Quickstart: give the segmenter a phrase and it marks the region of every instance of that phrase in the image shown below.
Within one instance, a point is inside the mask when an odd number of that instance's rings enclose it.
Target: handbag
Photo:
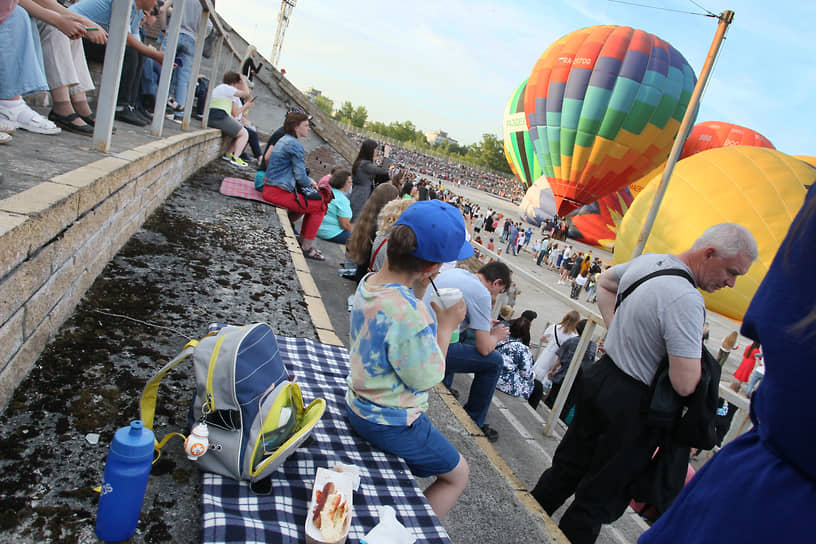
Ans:
[[[310,186],[303,187],[299,186],[297,189],[298,192],[304,196],[306,200],[321,200],[322,196],[320,192],[316,189]]]

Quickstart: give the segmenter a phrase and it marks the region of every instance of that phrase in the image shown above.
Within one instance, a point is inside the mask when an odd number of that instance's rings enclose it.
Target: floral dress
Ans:
[[[497,384],[497,389],[514,396],[528,398],[532,392],[535,378],[532,368],[534,362],[530,349],[517,338],[511,337],[506,341],[495,348],[503,356],[503,364]]]

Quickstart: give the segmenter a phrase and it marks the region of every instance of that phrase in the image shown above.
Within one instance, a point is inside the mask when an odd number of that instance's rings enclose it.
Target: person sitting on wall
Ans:
[[[0,11],[0,88],[0,144],[12,140],[7,134],[18,128],[41,134],[59,134],[61,129],[28,106],[21,96],[47,90],[48,86],[42,66],[43,62],[39,42],[39,35],[33,31],[28,12],[14,0]],[[85,32],[84,26],[77,24],[70,35],[78,36]]]
[[[250,97],[250,92],[243,79],[237,72],[229,71],[224,74],[223,83],[215,87],[212,93],[208,123],[209,127],[220,129],[224,135],[233,138],[227,152],[222,158],[236,166],[247,167],[247,163],[240,159],[240,155],[248,140],[248,134],[246,130],[233,116],[238,112],[244,113],[233,101],[233,97]],[[254,102],[254,98],[249,98],[242,108],[248,107]]]
[[[144,11],[151,12],[157,7],[157,0],[134,0],[131,6],[128,31],[119,87],[115,119],[138,126],[146,126],[151,121],[139,112],[136,106],[140,90],[143,56],[152,59],[159,64],[163,63],[164,53],[143,43],[139,37],[139,27]],[[73,12],[86,17],[105,30],[109,29],[112,5],[112,0],[81,0],[67,9]],[[106,46],[84,38],[83,42],[86,58],[103,64]]]
[[[307,176],[305,165],[305,151],[300,141],[308,137],[310,130],[308,115],[300,113],[288,113],[284,124],[285,136],[277,143],[270,154],[268,166],[263,181],[262,195],[265,200],[289,210],[289,220],[293,223],[303,217],[301,232],[298,238],[306,258],[322,261],[326,259],[313,244],[327,207],[317,188],[317,184]],[[300,192],[309,187],[318,193],[316,199],[308,198]]]
[[[86,38],[98,44],[104,44],[107,40],[107,33],[101,29],[90,31],[86,29],[98,26],[89,19],[69,11],[55,0],[24,1],[31,16],[35,18],[41,41],[45,73],[53,105],[48,118],[64,130],[87,136],[93,136],[94,117],[87,101],[86,92],[95,88],[87,67],[82,42],[78,39],[71,39],[68,33],[77,22],[84,27]]]

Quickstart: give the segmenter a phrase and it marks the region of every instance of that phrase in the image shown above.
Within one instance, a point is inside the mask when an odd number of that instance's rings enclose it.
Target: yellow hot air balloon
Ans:
[[[814,167],[816,167],[816,157],[811,156],[799,155],[794,155],[794,157],[807,163]]]
[[[793,219],[804,201],[807,186],[816,181],[816,170],[802,161],[772,149],[742,146],[732,146],[700,152],[677,163],[643,253],[679,253],[688,249],[707,227],[724,222],[736,222],[748,228],[757,240],[759,257],[746,275],[738,278],[734,288],[725,288],[713,293],[703,293],[708,309],[736,320],[741,320],[755,292],[765,275]],[[658,184],[658,179],[653,179],[635,199],[621,223],[614,250],[615,264],[630,260]]]
[[[636,198],[639,193],[654,179],[656,179],[658,183],[665,169],[666,164],[665,160],[661,165],[653,169],[643,177],[632,183],[628,186],[633,198]]]

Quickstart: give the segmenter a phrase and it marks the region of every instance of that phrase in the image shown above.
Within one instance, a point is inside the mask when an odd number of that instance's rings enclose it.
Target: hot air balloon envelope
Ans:
[[[542,175],[542,169],[536,157],[530,140],[526,118],[523,112],[524,95],[527,79],[516,89],[508,102],[504,113],[503,122],[504,149],[506,158],[514,174],[523,184],[525,189],[530,187],[536,179]]]
[[[704,150],[728,146],[741,145],[770,148],[775,149],[773,144],[761,134],[751,129],[730,123],[715,121],[707,121],[695,125],[690,132],[684,144],[680,159],[682,159]]]
[[[759,257],[746,275],[738,277],[734,288],[725,288],[713,293],[703,293],[708,309],[740,321],[750,301],[766,273],[793,219],[804,201],[806,187],[816,179],[816,170],[805,163],[778,151],[759,147],[733,146],[704,151],[678,162],[675,168],[643,253],[683,253],[710,226],[724,222],[739,223],[750,230],[758,243]],[[626,262],[630,259],[657,188],[657,180],[652,180],[635,199],[621,223],[614,251],[614,263]]]
[[[545,177],[541,177],[535,181],[533,185],[527,190],[520,206],[523,215],[527,221],[539,226],[543,220],[554,218],[556,210],[555,202],[552,191]]]
[[[582,207],[568,215],[566,219],[569,237],[581,242],[611,250],[614,246],[615,241],[620,223],[632,202],[633,198],[628,187],[605,196],[593,203]]]
[[[588,204],[637,180],[666,159],[689,102],[696,80],[693,70],[680,52],[658,37],[643,31],[621,26],[595,26],[573,32],[556,41],[539,59],[528,78],[524,107],[535,152],[552,188],[559,214],[564,215],[584,204]]]

